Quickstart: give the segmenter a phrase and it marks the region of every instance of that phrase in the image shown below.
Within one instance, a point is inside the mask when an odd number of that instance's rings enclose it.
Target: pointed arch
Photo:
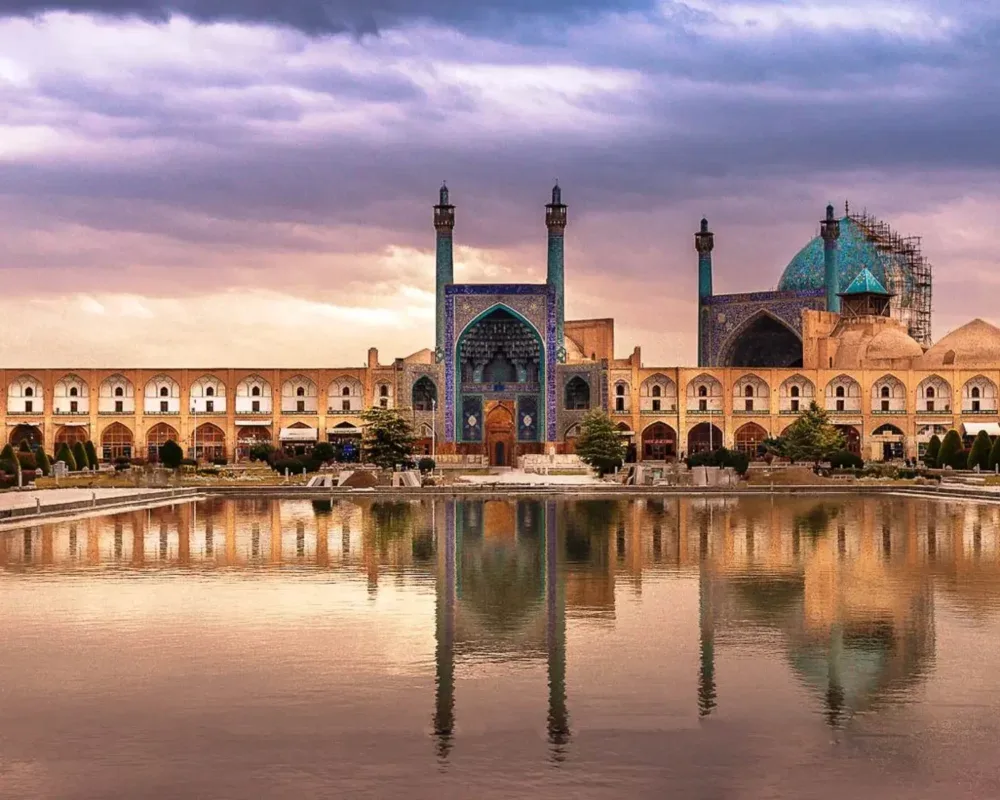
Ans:
[[[436,406],[438,398],[437,387],[434,381],[428,375],[424,375],[414,381],[412,389],[412,406],[415,411],[432,411]]]
[[[668,460],[676,458],[677,452],[677,435],[675,429],[665,421],[654,421],[647,425],[641,432],[640,440],[643,460]]]
[[[756,374],[746,373],[733,383],[733,405],[734,411],[769,413],[770,388],[766,381]]]
[[[108,462],[132,458],[134,443],[134,437],[131,429],[122,423],[116,421],[107,426],[101,434],[100,442],[102,451],[102,460]]]
[[[135,389],[133,384],[124,374],[116,373],[105,378],[98,387],[98,414],[135,414]]]
[[[195,459],[202,459],[211,461],[226,459],[226,439],[224,431],[217,425],[207,422],[198,426],[192,435],[192,447]]]
[[[336,377],[332,380],[327,389],[328,407],[328,412],[333,414],[354,413],[360,413],[364,407],[364,389],[360,380],[353,376],[348,375]]]
[[[316,414],[318,409],[318,394],[316,384],[307,376],[300,373],[285,380],[282,385],[281,394],[281,413],[297,414]]]
[[[889,373],[882,376],[872,384],[871,393],[871,411],[877,413],[905,413],[906,407],[906,388],[902,381],[893,374]]]
[[[579,375],[575,375],[566,382],[564,390],[564,408],[568,410],[588,410],[591,406],[591,395],[590,384],[586,379]]]
[[[235,394],[235,414],[240,415],[271,415],[273,408],[273,391],[270,382],[259,374],[251,374],[240,380],[237,384]]]
[[[861,412],[861,387],[857,380],[845,374],[841,374],[827,383],[825,390],[825,407],[827,411],[838,412]]]
[[[42,383],[36,378],[29,374],[23,374],[8,385],[7,394],[7,414],[44,414],[45,400],[45,395]]]
[[[779,386],[779,413],[798,413],[807,408],[815,399],[815,386],[810,380],[800,374],[795,374],[785,379]]]
[[[756,456],[759,448],[763,441],[768,438],[768,432],[761,426],[753,422],[749,422],[736,430],[734,438],[734,448],[741,451],[752,457]]]
[[[206,374],[201,376],[190,385],[190,402],[192,414],[221,414],[226,412],[227,392],[224,382],[214,375]]]
[[[662,373],[658,372],[645,378],[640,385],[640,412],[672,412],[677,410],[677,386],[673,379]]]
[[[703,373],[688,382],[686,389],[687,407],[688,412],[721,412],[723,407],[723,388],[721,382],[713,376],[707,373]]]
[[[732,333],[720,350],[722,365],[733,367],[784,368],[801,368],[803,356],[801,336],[786,322],[766,309],[760,309]]]
[[[937,374],[932,374],[921,380],[917,387],[917,412],[935,413],[940,412],[951,412],[952,406],[952,388],[949,382]]]
[[[993,381],[982,375],[977,375],[966,382],[962,389],[962,414],[996,414],[998,409],[998,393],[997,386]]]
[[[180,414],[180,387],[177,381],[167,374],[160,374],[147,381],[144,391],[144,413],[153,415],[160,414]]]

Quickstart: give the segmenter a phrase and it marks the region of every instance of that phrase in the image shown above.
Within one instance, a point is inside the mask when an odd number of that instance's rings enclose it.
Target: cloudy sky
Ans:
[[[815,233],[826,202],[866,206],[906,234],[919,234],[935,267],[935,338],[974,315],[997,322],[1000,185],[1000,69],[1000,0],[558,0],[0,0],[0,366],[353,365],[376,345],[384,362],[433,343],[433,205],[440,182],[447,179],[457,208],[457,279],[471,281],[544,280],[544,202],[557,177],[571,212],[567,243],[568,317],[615,316],[619,355],[640,343],[646,364],[689,364],[695,360],[695,264],[692,234],[703,213],[716,231],[716,291],[772,289],[789,258]]]

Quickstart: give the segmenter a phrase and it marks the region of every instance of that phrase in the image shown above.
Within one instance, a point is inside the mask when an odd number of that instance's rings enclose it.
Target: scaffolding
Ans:
[[[848,205],[845,209],[847,217],[859,227],[881,256],[888,284],[886,288],[893,296],[890,303],[891,315],[905,324],[911,337],[927,348],[931,345],[932,280],[932,266],[921,250],[921,238],[917,236],[902,236],[892,229],[889,224],[879,219],[865,209],[860,213],[851,213]]]

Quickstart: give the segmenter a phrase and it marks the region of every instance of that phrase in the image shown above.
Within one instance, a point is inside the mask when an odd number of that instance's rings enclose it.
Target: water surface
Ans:
[[[570,797],[843,798],[1000,797],[996,744],[1000,730],[1000,507],[985,504],[839,496],[835,499],[770,498],[601,501],[212,501],[16,530],[0,536],[0,798]]]

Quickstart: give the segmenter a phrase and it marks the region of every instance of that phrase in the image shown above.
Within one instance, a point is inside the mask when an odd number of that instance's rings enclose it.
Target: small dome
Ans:
[[[874,336],[868,344],[863,358],[867,361],[885,361],[921,357],[924,352],[922,347],[901,328],[892,327],[884,330]]]
[[[838,261],[839,283],[841,289],[847,288],[862,270],[868,269],[882,286],[888,286],[883,258],[873,243],[868,240],[860,226],[848,217],[840,219],[840,236],[838,242]],[[825,263],[823,238],[816,236],[798,252],[784,270],[778,284],[778,291],[803,291],[823,289],[825,284]]]
[[[930,348],[923,356],[918,366],[922,369],[934,369],[940,367],[954,366],[994,365],[1000,362],[1000,328],[977,318],[950,333]]]
[[[574,362],[584,361],[588,360],[584,354],[580,345],[568,336],[564,336],[564,345],[567,355],[567,361]]]

